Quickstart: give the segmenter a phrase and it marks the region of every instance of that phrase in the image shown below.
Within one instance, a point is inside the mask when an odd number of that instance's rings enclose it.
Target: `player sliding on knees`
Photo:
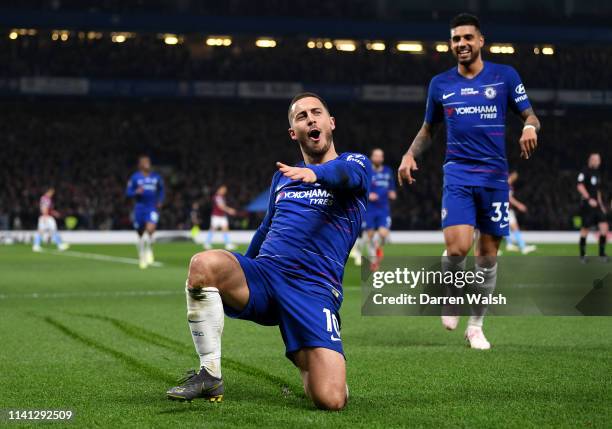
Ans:
[[[416,159],[431,145],[434,127],[445,119],[447,131],[447,146],[445,163],[443,167],[444,178],[441,217],[446,248],[441,267],[446,271],[460,271],[465,269],[465,258],[472,247],[475,227],[481,231],[476,245],[476,270],[481,271],[485,281],[478,291],[483,294],[493,293],[497,275],[497,255],[501,240],[509,231],[509,205],[508,166],[504,141],[506,113],[508,106],[524,119],[524,127],[519,142],[522,158],[529,159],[537,145],[537,133],[541,126],[531,106],[518,73],[513,67],[483,61],[481,55],[484,39],[476,16],[461,13],[451,21],[451,49],[458,62],[457,66],[434,77],[429,86],[424,123],[402,160],[398,173],[399,182],[414,183],[413,171],[418,170]],[[486,306],[473,306],[465,334],[471,348],[489,349],[490,345],[482,330]],[[457,328],[459,317],[456,307],[443,307],[442,323],[449,331]],[[452,287],[450,293],[459,293],[458,288]]]
[[[343,299],[342,283],[344,267],[365,215],[371,172],[370,162],[364,155],[353,153],[337,154],[333,139],[335,124],[326,104],[318,95],[302,92],[291,101],[288,113],[290,138],[299,144],[304,161],[293,167],[277,162],[278,170],[272,178],[268,210],[249,247],[245,256],[224,250],[210,250],[197,254],[191,259],[186,286],[187,309],[189,326],[200,362],[200,372],[190,372],[182,384],[167,391],[169,399],[188,401],[200,397],[213,401],[221,400],[224,390],[221,369],[221,338],[224,322],[224,311],[229,317],[249,320],[262,325],[278,325],[286,348],[286,355],[300,371],[305,394],[321,409],[338,410],[345,406],[348,398],[344,355],[340,332],[339,310]]]
[[[135,172],[129,179],[126,190],[126,196],[135,199],[135,203],[132,216],[133,226],[138,234],[138,245],[139,265],[142,270],[154,262],[154,256],[152,248],[153,241],[153,237],[159,218],[158,210],[160,209],[164,198],[164,186],[162,177],[152,170],[151,160],[148,156],[144,155],[139,157],[138,162],[138,167],[139,171]]]

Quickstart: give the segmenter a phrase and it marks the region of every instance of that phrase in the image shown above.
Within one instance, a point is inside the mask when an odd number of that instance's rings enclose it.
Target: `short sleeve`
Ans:
[[[517,71],[512,67],[508,67],[506,85],[507,83],[508,99],[509,105],[514,112],[520,113],[531,107],[531,105],[523,83]]]
[[[426,108],[424,122],[430,124],[441,122],[443,119],[442,105],[437,101],[436,92],[437,94],[435,79],[432,79],[429,85],[426,104]]]

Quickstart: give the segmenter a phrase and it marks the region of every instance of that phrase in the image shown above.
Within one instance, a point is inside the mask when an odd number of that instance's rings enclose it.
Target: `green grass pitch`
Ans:
[[[164,393],[184,371],[198,365],[186,323],[184,289],[188,259],[200,248],[190,243],[157,244],[156,257],[164,266],[140,271],[136,265],[81,257],[86,253],[135,258],[135,246],[124,245],[72,246],[80,255],[34,254],[26,245],[0,246],[0,409],[5,420],[7,409],[72,409],[76,418],[65,427],[203,427],[207,428],[322,427],[467,427],[610,427],[612,420],[612,317],[490,317],[485,328],[494,348],[487,353],[467,349],[462,338],[463,325],[455,332],[445,332],[436,317],[361,317],[360,312],[359,270],[349,264],[345,277],[345,300],[341,311],[351,398],[343,412],[324,412],[316,410],[304,396],[297,371],[284,356],[283,342],[276,327],[261,327],[249,322],[226,319],[223,341],[223,371],[226,387],[224,403],[170,403]],[[389,245],[387,254],[440,255],[441,245]],[[578,245],[540,245],[537,253],[549,255],[575,255]],[[39,422],[24,424],[37,428]]]

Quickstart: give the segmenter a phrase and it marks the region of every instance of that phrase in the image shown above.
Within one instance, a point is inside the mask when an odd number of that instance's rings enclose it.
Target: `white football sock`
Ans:
[[[221,378],[221,339],[224,323],[224,315],[222,301],[218,289],[213,287],[206,287],[202,288],[186,289],[188,323],[192,336],[196,351],[200,359],[200,367],[204,367],[213,377]]]
[[[477,287],[477,292],[483,296],[487,296],[495,291],[497,275],[497,263],[493,267],[487,268],[476,265],[475,270],[483,273],[484,279],[483,284]],[[472,314],[468,320],[468,326],[482,327],[485,314],[486,314],[488,305],[482,304],[472,304],[471,309]]]
[[[143,235],[139,237],[137,246],[139,258],[143,258],[145,251],[146,246],[145,241],[145,234],[143,234]]]

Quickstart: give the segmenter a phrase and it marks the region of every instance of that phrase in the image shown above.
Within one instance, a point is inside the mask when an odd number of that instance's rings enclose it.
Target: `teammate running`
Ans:
[[[368,248],[372,271],[377,270],[384,255],[383,248],[390,231],[391,223],[389,200],[396,200],[395,176],[391,167],[384,165],[384,153],[382,149],[376,148],[371,153],[370,159],[372,164],[373,173],[369,197],[369,202],[366,216],[367,220]]]
[[[598,227],[599,233],[599,257],[607,263],[608,259],[605,250],[609,227],[606,216],[607,212],[607,208],[603,202],[601,190],[601,182],[599,170],[601,163],[601,158],[599,153],[592,153],[589,155],[587,168],[580,172],[577,179],[577,189],[581,196],[580,209],[582,224],[580,231],[580,239],[579,244],[581,261],[586,264],[586,242],[588,234],[591,228]]]
[[[159,218],[158,210],[160,209],[164,198],[164,186],[162,177],[152,170],[151,160],[148,156],[144,155],[139,157],[138,162],[138,171],[131,175],[127,185],[126,196],[136,199],[132,216],[133,220],[133,227],[137,231],[139,239],[138,244],[139,265],[142,270],[154,262],[154,256],[152,248],[153,237]]]
[[[414,183],[413,171],[418,170],[416,161],[431,144],[434,127],[444,119],[447,130],[447,142],[441,216],[447,255],[442,262],[445,271],[465,270],[465,257],[472,247],[475,227],[481,231],[477,245],[477,270],[481,271],[485,280],[480,293],[489,294],[494,290],[497,276],[496,258],[502,237],[508,235],[509,213],[508,167],[505,150],[505,120],[508,107],[522,117],[524,125],[519,142],[522,158],[529,159],[537,145],[537,133],[541,125],[530,104],[524,87],[516,70],[509,66],[482,61],[481,51],[484,41],[478,18],[468,14],[460,14],[451,21],[451,49],[458,62],[457,66],[434,77],[429,86],[424,123],[404,157],[398,172],[399,182]],[[482,327],[486,306],[479,306],[472,309],[465,335],[471,347],[477,349],[489,349],[490,345],[483,332]],[[456,308],[443,308],[442,323],[448,330],[456,329],[459,319]]]
[[[59,213],[53,208],[53,202],[52,200],[56,190],[52,187],[47,189],[47,190],[40,199],[39,205],[40,209],[40,214],[38,221],[37,231],[35,235],[32,250],[35,252],[41,252],[42,248],[41,244],[45,233],[49,235],[54,243],[61,252],[68,249],[69,245],[63,242],[57,229],[57,225],[55,217],[59,217]]]
[[[210,226],[204,248],[208,250],[212,249],[212,242],[214,231],[222,231],[225,248],[227,250],[232,250],[236,248],[231,242],[229,236],[229,224],[228,215],[235,216],[237,212],[234,208],[227,206],[225,199],[227,192],[227,188],[225,185],[221,185],[217,190],[212,199],[212,207],[213,205],[210,221]]]
[[[303,93],[293,97],[288,112],[290,138],[299,143],[304,160],[294,167],[277,162],[278,171],[272,178],[268,211],[244,256],[223,250],[211,250],[196,254],[191,260],[186,287],[188,321],[201,367],[199,373],[189,372],[183,384],[167,391],[169,399],[190,400],[200,396],[212,401],[221,401],[224,391],[221,369],[221,337],[224,321],[223,310],[230,317],[254,321],[262,325],[279,325],[288,358],[300,369],[305,394],[321,409],[338,410],[344,407],[348,398],[344,357],[340,331],[339,309],[343,299],[342,283],[344,267],[365,215],[372,166],[366,156],[354,153],[337,154],[332,134],[336,124],[325,103],[317,94]]]
[[[512,171],[508,177],[508,183],[510,188],[509,195],[509,200],[510,206],[509,213],[510,233],[507,240],[506,249],[508,251],[519,251],[523,254],[529,254],[538,248],[534,245],[527,245],[523,238],[514,208],[522,213],[526,213],[528,209],[526,205],[517,199],[514,194],[514,184],[518,179],[519,176],[517,171]]]

